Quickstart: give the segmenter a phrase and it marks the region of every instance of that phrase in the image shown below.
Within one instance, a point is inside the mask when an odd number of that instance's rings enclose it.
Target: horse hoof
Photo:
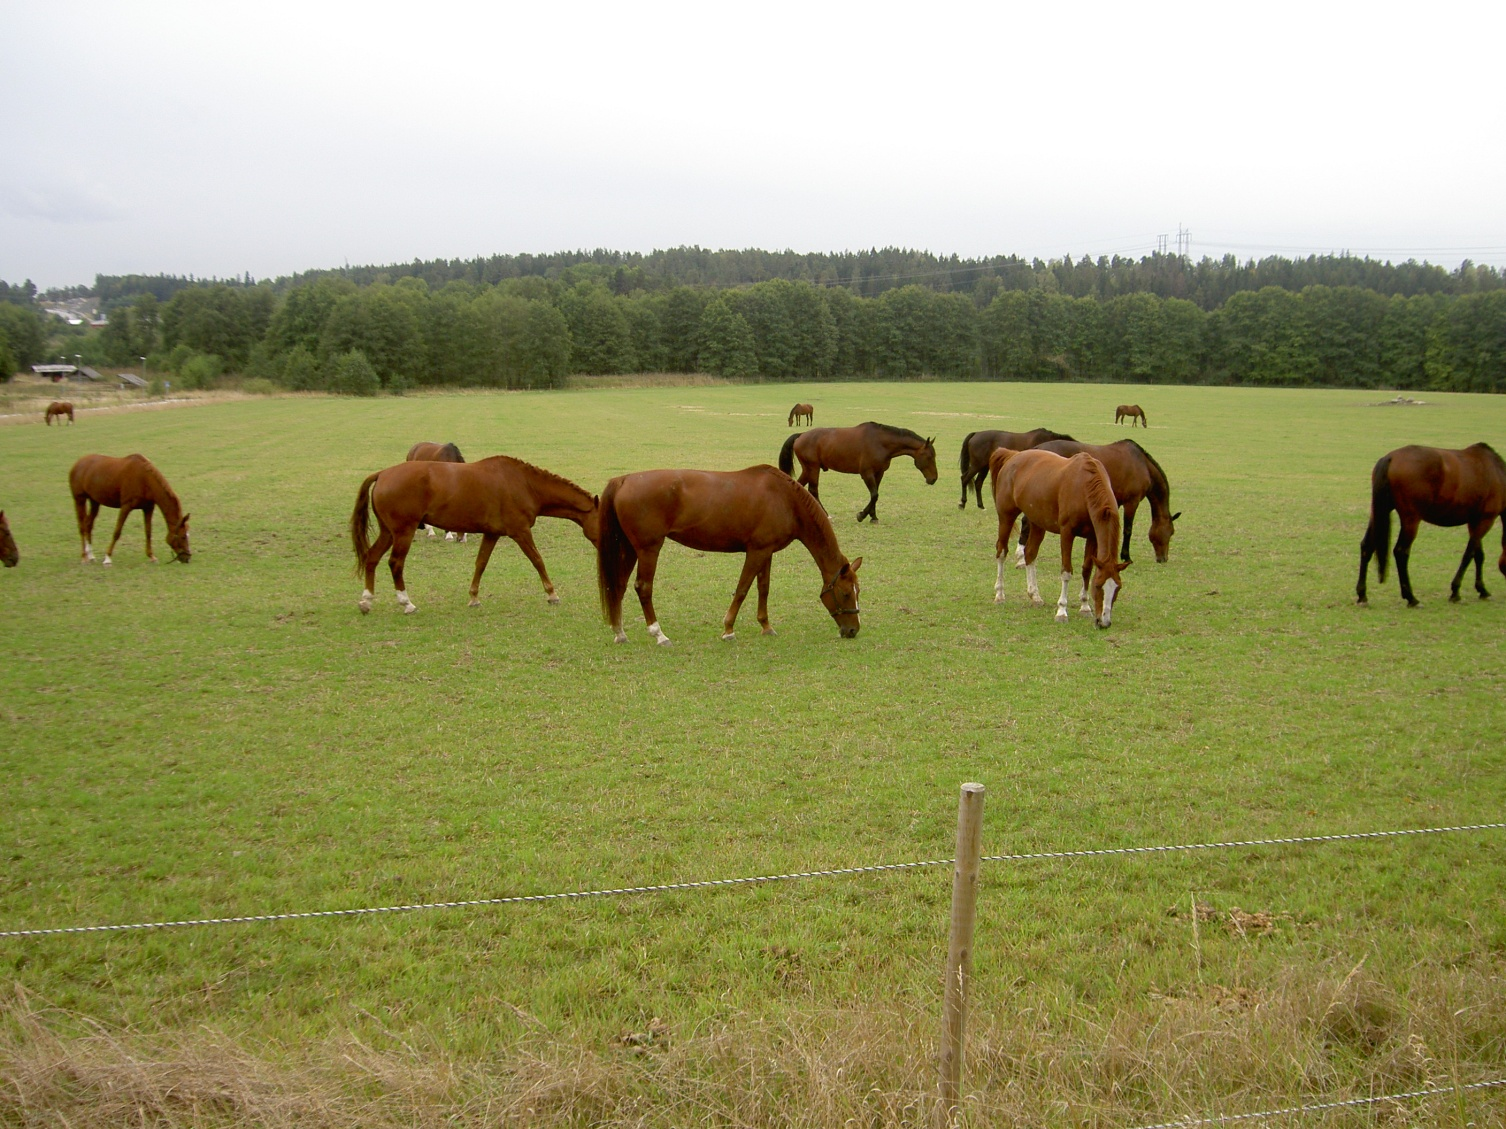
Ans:
[[[995,595],[993,602],[997,605],[1006,603],[1006,598],[1002,595]]]
[[[1040,607],[1044,606],[1045,602],[1043,599],[1037,596],[1032,596],[1030,599],[1031,606],[1036,607]]]
[[[1058,612],[1054,617],[1056,622],[1060,624],[1066,624],[1069,620],[1069,616],[1064,612]]]
[[[777,634],[776,630],[769,626],[765,626],[762,630],[762,635],[767,636],[776,636]]]
[[[468,607],[477,607],[481,606],[481,601],[477,598],[471,598],[468,603]]]
[[[626,644],[628,641],[628,636],[624,633],[618,633],[614,635],[614,644]]]
[[[1408,598],[1407,602],[1408,608],[1416,608],[1421,606],[1418,600]]]
[[[671,645],[671,641],[667,636],[661,634],[655,638],[658,646],[663,646]]]
[[[1362,607],[1368,607],[1368,602],[1367,598],[1363,597],[1359,597],[1357,600],[1357,606]]]
[[[731,641],[735,639],[735,632],[726,632],[719,637],[723,641]]]
[[[109,557],[105,557],[101,563],[105,567],[112,566],[112,561]]]
[[[448,542],[453,542],[457,540],[456,535],[452,532],[447,532],[444,539]]]
[[[416,613],[418,609],[417,609],[416,605],[411,602],[403,605],[404,614],[410,615]]]
[[[358,602],[358,609],[363,616],[368,614],[371,610],[371,604],[363,601],[364,602]]]
[[[154,565],[160,563],[154,555],[148,558],[149,563]]]
[[[1449,598],[1449,602],[1456,603],[1460,603],[1460,597],[1458,592],[1452,592]]]
[[[1484,589],[1480,589],[1478,592],[1479,599],[1484,600],[1490,599],[1491,597],[1490,593]]]
[[[556,594],[552,593],[547,596],[547,603],[551,605],[558,605],[560,602],[560,597]]]

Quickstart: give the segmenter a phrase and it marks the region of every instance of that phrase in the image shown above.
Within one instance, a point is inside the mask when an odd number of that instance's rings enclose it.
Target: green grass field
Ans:
[[[1381,393],[1067,385],[684,386],[347,400],[289,397],[81,415],[74,428],[0,427],[0,494],[23,558],[3,575],[0,929],[162,920],[529,894],[949,857],[960,782],[987,784],[986,854],[1487,823],[1506,819],[1506,591],[1496,530],[1485,545],[1493,601],[1446,602],[1464,532],[1424,527],[1411,559],[1421,609],[1404,608],[1393,575],[1357,609],[1353,592],[1372,463],[1400,444],[1506,443],[1506,399],[1436,395],[1425,407],[1373,407]],[[950,877],[944,868],[752,888],[341,920],[0,941],[0,968],[13,986],[0,1031],[0,1125],[108,1122],[107,1086],[78,1064],[233,1046],[223,1059],[316,1071],[332,1102],[371,1100],[403,1124],[506,1117],[559,1124],[921,1122],[932,1076]],[[978,1122],[1122,1125],[1506,1076],[1506,833],[984,867],[968,1089]],[[846,555],[864,557],[861,636],[844,642],[818,601],[817,569],[798,543],[775,559],[770,607],[778,637],[759,637],[749,602],[732,644],[717,639],[741,560],[665,548],[654,596],[672,647],[653,647],[629,594],[630,644],[615,647],[598,611],[592,550],[574,525],[541,519],[535,536],[564,601],[549,608],[533,571],[509,542],[497,547],[476,610],[465,605],[475,546],[418,541],[406,570],[418,615],[401,615],[383,563],[374,612],[362,618],[346,528],[358,483],[421,439],[455,440],[469,458],[508,452],[598,490],[612,474],[664,465],[730,469],[775,459],[795,399],[814,402],[818,426],[877,419],[937,436],[942,478],[931,488],[902,460],[883,482],[877,525],[852,522],[867,493],[856,477],[824,475],[821,489]],[[1027,606],[1022,571],[995,607],[992,511],[958,510],[957,449],[967,431],[1042,425],[1097,443],[1135,436],[1166,468],[1181,517],[1168,565],[1153,563],[1145,508],[1111,630]],[[80,566],[66,470],[82,453],[150,456],[192,512],[193,564],[148,566],[134,517],[110,569]],[[1429,1124],[1501,1123],[1506,1097],[1493,1090],[1420,1107]],[[160,1123],[275,1118],[242,1103],[182,1105],[181,1090],[151,1107]],[[351,1044],[413,1073],[446,1062],[446,1081],[398,1085],[376,1068],[347,1071]],[[1114,404],[1144,405],[1149,431],[1113,426]],[[635,1050],[618,1039],[658,1017],[666,1034]],[[1314,1123],[1375,1124],[1365,1110]]]

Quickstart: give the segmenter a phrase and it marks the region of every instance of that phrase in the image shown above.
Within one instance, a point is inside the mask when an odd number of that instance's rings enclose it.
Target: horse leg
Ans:
[[[1475,564],[1475,588],[1480,598],[1485,599],[1490,597],[1483,584],[1483,562],[1484,556],[1482,544],[1483,539],[1494,519],[1489,518],[1472,523],[1469,527],[1469,538],[1461,564],[1451,586],[1451,602],[1459,602],[1459,590],[1463,575],[1470,563]]]
[[[1007,553],[1008,544],[1017,514],[1001,514],[999,518],[999,530],[996,542],[996,579],[994,589],[994,603],[1005,603],[1004,574],[1004,559]]]
[[[868,504],[857,514],[857,520],[860,524],[866,515],[874,522],[877,522],[876,505],[878,494],[878,488],[883,476],[883,471],[879,469],[863,473],[861,477],[870,492],[870,498]]]
[[[105,566],[109,566],[113,563],[111,558],[122,531],[127,518],[134,508],[131,504],[123,502],[119,512],[117,523],[109,546],[101,563]]]
[[[1373,518],[1362,539],[1361,548],[1359,574],[1356,588],[1357,604],[1361,606],[1368,606],[1367,595],[1367,586],[1368,570],[1374,551],[1372,539],[1374,528]],[[1506,552],[1503,552],[1503,559],[1506,559]]]
[[[1411,545],[1415,539],[1418,529],[1419,519],[1414,513],[1404,516],[1400,515],[1400,528],[1393,552],[1402,596],[1410,607],[1419,607],[1419,602],[1415,597],[1410,581],[1408,566]]]
[[[1092,617],[1094,613],[1089,594],[1089,588],[1096,555],[1096,538],[1089,537],[1084,540],[1084,560],[1081,578],[1080,602],[1079,609],[1082,613]],[[1070,571],[1072,567],[1070,558],[1065,562],[1066,568]]]
[[[148,562],[155,564],[159,563],[152,550],[151,536],[153,509],[153,503],[142,503],[141,509],[144,517],[146,552]]]
[[[771,625],[768,613],[768,598],[771,576],[772,552],[758,573],[758,585],[759,601],[757,617],[764,635],[773,635],[777,634]]]
[[[652,587],[657,565],[657,559],[662,547],[662,542],[644,548],[639,551],[639,561],[635,586],[647,625],[648,634],[656,640],[658,645],[667,645],[671,642],[658,623],[652,600]]]
[[[483,543],[478,553],[469,592],[469,601],[468,606],[474,607],[480,606],[479,593],[479,584],[499,536],[498,534],[483,534]]]
[[[759,615],[759,620],[767,630],[766,581],[761,578],[773,554],[757,554],[750,549],[747,554],[731,603],[724,619],[724,631],[720,639],[730,642],[735,636],[735,620],[756,576],[760,578],[761,593]]]
[[[1061,571],[1060,576],[1061,588],[1055,618],[1058,623],[1068,623],[1068,593],[1071,580],[1074,574],[1072,563],[1073,535],[1064,529],[1060,536],[1061,558]]]
[[[513,539],[537,571],[545,590],[548,603],[552,605],[558,604],[560,600],[549,577],[542,557],[538,551],[528,528],[524,528],[512,535]]]
[[[407,594],[404,579],[404,567],[407,554],[410,548],[416,529],[409,529],[405,531],[400,530],[393,535],[393,546],[389,561],[389,567],[396,591],[397,602],[406,614],[412,614],[418,610]]]
[[[970,470],[964,470],[961,475],[961,499],[959,503],[959,508],[966,509],[966,500],[970,482],[973,478],[973,472]],[[981,496],[981,482],[978,488],[978,507],[982,509]]]
[[[357,608],[366,615],[371,609],[374,596],[375,571],[382,557],[392,545],[394,540],[390,529],[383,523],[378,514],[379,534],[377,540],[368,551],[363,563],[364,571],[364,588]]]
[[[807,488],[810,494],[819,501],[819,485],[820,469],[819,465],[807,464],[802,458],[801,463],[801,473],[798,483]]]
[[[1122,547],[1120,553],[1120,558],[1123,563],[1131,563],[1130,549],[1131,545],[1131,535],[1135,516],[1141,499],[1134,498],[1124,504],[1123,513]]]
[[[1016,553],[1015,568],[1025,568],[1025,545],[1031,530],[1031,526],[1028,517],[1021,517],[1019,540]]]
[[[88,509],[90,502],[86,495],[74,495],[76,517],[81,543],[81,563],[91,563],[94,559],[90,543],[93,522],[93,518]],[[94,511],[97,512],[97,504]]]
[[[1033,606],[1043,606],[1044,602],[1038,587],[1036,575],[1036,561],[1044,536],[1044,529],[1039,526],[1032,526],[1027,541],[1025,554],[1027,595]]]

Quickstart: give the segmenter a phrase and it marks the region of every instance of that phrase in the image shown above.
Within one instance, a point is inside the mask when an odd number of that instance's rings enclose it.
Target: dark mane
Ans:
[[[1488,455],[1495,466],[1502,475],[1506,477],[1506,461],[1487,443],[1481,442],[1472,445],[1472,449],[1479,449]]]
[[[893,436],[917,440],[922,444],[926,442],[925,438],[912,430],[868,420],[863,426],[875,428]]]
[[[452,442],[446,442],[441,449],[444,452],[452,452],[457,462],[465,462],[464,457],[457,445]]]
[[[1077,442],[1074,437],[1064,433],[1059,433],[1046,428],[1037,428],[1026,434],[1038,434],[1044,436],[1036,442],[1039,443],[1061,441]]]

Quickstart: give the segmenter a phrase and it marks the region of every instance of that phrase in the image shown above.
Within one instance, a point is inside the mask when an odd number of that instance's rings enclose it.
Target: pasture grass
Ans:
[[[1498,822],[1506,810],[1501,685],[1506,585],[1486,544],[1495,601],[1446,602],[1464,534],[1425,527],[1411,558],[1420,609],[1405,609],[1392,576],[1358,609],[1352,594],[1374,460],[1407,441],[1454,447],[1506,437],[1506,400],[1428,394],[1422,407],[1374,407],[1381,393],[1069,385],[841,384],[608,388],[525,394],[429,394],[361,402],[293,395],[82,417],[74,428],[0,428],[0,494],[23,558],[5,574],[0,929],[240,915],[566,891],[948,857],[961,781],[986,783],[986,854]],[[0,1123],[107,1122],[124,1094],[164,1123],[488,1120],[597,1124],[920,1122],[928,1113],[949,891],[947,868],[756,887],[345,920],[0,941],[0,969],[14,986],[0,1022]],[[968,1085],[976,1121],[1120,1125],[1505,1076],[1506,844],[1499,831],[1408,840],[984,866]],[[817,570],[798,544],[775,559],[769,639],[745,605],[735,643],[716,638],[741,560],[666,547],[654,598],[673,647],[652,647],[629,595],[630,644],[615,647],[598,611],[591,550],[574,525],[542,519],[535,536],[564,602],[548,608],[533,570],[511,544],[498,545],[476,610],[465,605],[475,545],[416,542],[407,572],[418,615],[400,615],[383,565],[373,614],[360,617],[346,525],[359,480],[427,438],[534,461],[597,491],[611,475],[656,466],[739,467],[775,459],[794,400],[813,402],[818,426],[877,419],[937,436],[941,479],[930,488],[901,460],[882,484],[877,525],[852,522],[867,493],[857,478],[824,474],[821,491],[846,555],[864,557],[861,636],[844,642],[819,603]],[[1111,630],[1026,605],[1020,571],[995,607],[992,512],[958,508],[957,450],[966,431],[1046,425],[1095,443],[1136,437],[1166,468],[1181,517],[1168,565],[1153,563],[1145,508]],[[80,454],[145,452],[170,478],[192,515],[193,564],[148,566],[134,517],[110,568],[81,567],[65,475]],[[1486,1123],[1506,1112],[1499,1092],[1427,1105],[1428,1124]],[[1112,407],[1128,399],[1146,406],[1149,430],[1113,426]]]

